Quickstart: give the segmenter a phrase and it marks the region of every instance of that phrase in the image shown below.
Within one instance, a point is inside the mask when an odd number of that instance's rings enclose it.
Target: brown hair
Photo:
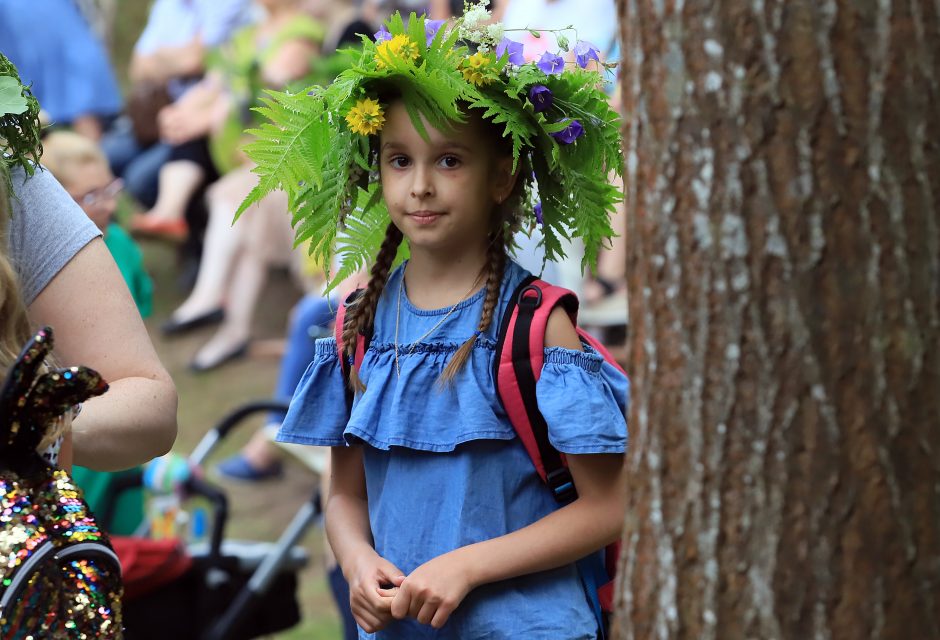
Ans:
[[[488,330],[494,319],[507,258],[506,254],[508,239],[519,225],[519,208],[524,190],[524,180],[517,179],[509,196],[501,203],[493,208],[485,269],[486,279],[486,293],[479,323],[476,332],[462,344],[450,359],[439,380],[440,385],[450,384],[468,360],[478,335]],[[357,334],[367,335],[372,329],[377,305],[385,286],[399,246],[403,239],[403,234],[393,223],[389,223],[386,234],[370,274],[370,279],[364,293],[347,309],[346,324],[342,333],[343,353],[352,358],[355,354]],[[504,138],[496,125],[479,118],[495,142],[495,155],[508,157],[512,152],[509,141]],[[365,387],[353,366],[350,370],[350,386],[354,392],[364,391]],[[520,162],[520,173],[526,170],[527,163]]]
[[[9,218],[11,214],[9,197],[3,177],[4,169],[0,167],[0,383],[2,383],[8,368],[16,359],[21,348],[29,338],[30,327],[26,310],[21,293],[17,275],[7,254],[9,241],[8,234]]]
[[[16,361],[21,350],[31,336],[31,328],[25,304],[22,297],[18,277],[7,253],[9,244],[8,230],[11,213],[10,202],[3,174],[6,170],[0,166],[0,387],[4,384],[9,367]],[[42,451],[54,442],[69,425],[66,420],[57,420],[55,425],[49,429],[36,449]],[[47,366],[43,365],[41,372],[47,370]]]
[[[469,358],[477,338],[489,329],[493,321],[499,300],[499,296],[507,258],[507,247],[509,240],[520,224],[520,207],[525,189],[525,181],[519,177],[527,172],[528,163],[520,159],[514,184],[509,196],[494,207],[492,212],[490,237],[487,249],[487,259],[485,267],[486,279],[486,293],[477,330],[453,355],[441,375],[439,382],[442,386],[452,383]],[[494,156],[508,158],[513,156],[511,140],[503,135],[501,127],[473,113],[470,116],[479,120],[494,144]]]

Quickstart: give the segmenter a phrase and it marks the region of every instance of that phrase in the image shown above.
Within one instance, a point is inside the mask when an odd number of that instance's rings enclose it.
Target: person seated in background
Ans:
[[[184,217],[188,206],[202,188],[246,162],[238,149],[243,140],[243,131],[253,123],[252,107],[258,105],[262,88],[282,88],[309,75],[326,29],[304,11],[299,0],[258,0],[254,5],[261,10],[263,17],[258,23],[240,29],[228,43],[213,51],[208,62],[209,72],[176,103],[161,109],[158,119],[161,139],[172,146],[168,162],[160,169],[157,200],[149,212],[134,219],[131,227],[135,232],[168,236],[175,239],[184,239],[188,232]],[[250,177],[235,178],[238,183],[250,182]]]
[[[103,130],[122,110],[122,101],[114,71],[105,48],[72,0],[46,0],[29,4],[27,9],[20,0],[0,0],[0,46],[5,54],[17,67],[24,84],[30,87],[54,127],[69,126],[77,132],[97,141]]]
[[[156,0],[149,13],[147,23],[133,50],[129,71],[131,86],[125,117],[121,118],[102,139],[102,146],[113,171],[124,180],[128,191],[143,207],[152,207],[156,199],[158,171],[169,156],[170,146],[160,142],[157,126],[157,114],[160,108],[181,98],[204,73],[207,53],[228,40],[234,31],[249,21],[249,0]]]
[[[283,86],[293,81],[299,82],[311,73],[325,29],[301,10],[299,0],[263,0],[268,15],[263,23],[241,31],[221,53],[228,55],[228,73],[218,72],[205,80],[205,95],[213,97],[190,115],[174,113],[166,125],[190,132],[212,130],[212,135],[194,139],[178,148],[184,153],[197,152],[202,159],[211,158],[211,168],[187,159],[169,163],[161,172],[161,196],[153,212],[137,219],[133,228],[139,232],[154,231],[172,232],[173,219],[182,226],[176,233],[187,233],[179,214],[199,183],[218,166],[232,169],[207,189],[206,197],[209,219],[196,282],[189,296],[177,309],[162,329],[169,336],[225,318],[217,334],[193,356],[191,369],[204,372],[246,353],[255,307],[271,266],[298,267],[302,259],[292,251],[292,235],[283,192],[272,193],[250,209],[236,225],[231,225],[235,211],[258,181],[240,150],[246,139],[242,131],[252,126],[250,107],[257,103],[260,86]],[[210,126],[213,115],[220,124]],[[217,83],[214,94],[211,81]]]
[[[105,242],[123,277],[142,317],[151,315],[153,286],[151,279],[144,267],[142,253],[134,241],[114,220],[114,214],[117,207],[117,199],[122,187],[122,181],[114,177],[103,153],[95,143],[76,133],[65,131],[55,131],[44,137],[43,163],[101,231]]]

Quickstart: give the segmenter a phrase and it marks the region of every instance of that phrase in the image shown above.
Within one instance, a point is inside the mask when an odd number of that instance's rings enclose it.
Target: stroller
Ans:
[[[177,540],[154,540],[144,537],[124,538],[112,537],[125,569],[125,595],[123,608],[126,640],[147,640],[171,637],[177,640],[246,640],[290,628],[300,621],[301,615],[296,596],[297,574],[308,562],[306,550],[296,545],[321,514],[319,489],[301,507],[278,540],[273,543],[224,540],[228,508],[227,496],[223,490],[195,474],[189,474],[177,487],[183,498],[198,497],[208,500],[212,514],[209,542],[186,545]],[[278,401],[260,401],[243,405],[227,415],[202,438],[188,459],[188,467],[198,469],[221,441],[235,428],[256,413],[287,410],[286,404]],[[122,491],[144,484],[144,472],[124,476],[111,486],[103,510],[98,514],[101,522],[109,523],[118,496]]]

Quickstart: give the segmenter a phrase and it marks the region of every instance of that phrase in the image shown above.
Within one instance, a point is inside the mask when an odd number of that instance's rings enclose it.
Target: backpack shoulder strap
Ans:
[[[564,455],[554,449],[549,440],[547,424],[537,405],[535,385],[540,376],[544,359],[545,333],[549,317],[556,306],[561,305],[568,313],[581,339],[592,346],[609,362],[623,370],[599,341],[577,327],[578,300],[574,293],[530,276],[521,283],[513,293],[501,320],[494,359],[494,376],[498,395],[516,432],[526,449],[538,473],[560,504],[566,504],[578,496]],[[606,637],[605,615],[613,611],[614,578],[620,551],[620,541],[605,548],[605,576],[592,576],[592,591],[596,593],[596,612],[602,633],[601,637]]]
[[[576,497],[575,489],[563,455],[556,450],[549,441],[547,424],[538,407],[535,387],[543,366],[545,332],[549,317],[556,306],[562,305],[575,323],[579,301],[572,292],[530,276],[516,288],[503,315],[497,340],[494,375],[498,395],[516,432],[526,449],[539,475],[552,491],[558,501],[564,503]]]

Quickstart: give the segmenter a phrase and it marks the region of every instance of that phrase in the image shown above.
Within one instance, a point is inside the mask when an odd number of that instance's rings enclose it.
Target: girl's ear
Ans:
[[[493,178],[491,182],[492,186],[491,192],[494,200],[497,204],[502,204],[511,194],[518,178],[520,168],[518,166],[515,172],[512,170],[513,162],[512,156],[499,156],[495,162]]]

